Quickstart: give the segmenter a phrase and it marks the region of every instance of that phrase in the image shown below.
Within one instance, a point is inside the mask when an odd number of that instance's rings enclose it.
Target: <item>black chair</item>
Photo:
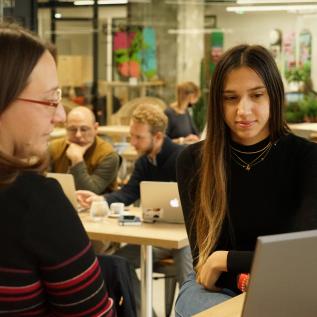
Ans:
[[[118,317],[137,317],[135,300],[132,282],[132,276],[131,267],[127,260],[119,256],[113,255],[98,255],[98,258],[105,282],[108,287],[109,296],[114,300],[115,305]]]

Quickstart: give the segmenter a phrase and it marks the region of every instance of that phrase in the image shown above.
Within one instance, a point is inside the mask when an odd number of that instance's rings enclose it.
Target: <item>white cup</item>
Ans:
[[[112,214],[121,215],[123,215],[124,211],[124,203],[117,202],[110,204],[110,207]]]
[[[105,216],[106,217],[109,213],[109,208],[108,203],[104,200],[94,200],[91,205],[90,210],[90,216],[93,221],[97,222],[101,222]]]

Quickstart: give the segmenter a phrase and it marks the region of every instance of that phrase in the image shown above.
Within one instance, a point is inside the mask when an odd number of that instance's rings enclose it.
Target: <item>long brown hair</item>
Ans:
[[[46,49],[44,44],[36,37],[29,32],[18,26],[13,24],[5,24],[0,24],[0,118],[3,113],[21,93],[28,85],[29,77],[41,57]],[[9,184],[14,181],[20,171],[28,169],[36,170],[43,165],[43,158],[34,162],[30,161],[22,161],[14,157],[8,155],[0,151],[0,187]]]
[[[188,97],[188,96],[192,94],[198,97],[199,97],[200,92],[199,87],[194,83],[189,81],[187,82],[183,82],[177,85],[176,90],[177,99],[173,106],[174,107],[178,109],[181,109],[184,103],[184,102]]]
[[[225,80],[230,71],[244,66],[250,68],[255,71],[262,80],[266,87],[268,93],[270,104],[270,116],[269,120],[270,136],[272,141],[277,140],[280,136],[289,132],[289,130],[283,118],[284,94],[284,89],[282,80],[279,71],[271,54],[262,46],[239,45],[228,50],[219,61],[216,67],[211,81],[207,119],[207,132],[205,141],[201,151],[201,159],[203,163],[199,172],[199,180],[195,200],[195,209],[193,214],[192,225],[195,226],[197,234],[197,245],[199,252],[199,256],[196,268],[199,275],[202,266],[206,261],[211,252],[215,249],[222,227],[223,222],[228,211],[227,190],[227,182],[228,178],[227,169],[228,163],[230,159],[229,142],[230,138],[229,134],[229,130],[224,121],[223,102],[223,93]]]

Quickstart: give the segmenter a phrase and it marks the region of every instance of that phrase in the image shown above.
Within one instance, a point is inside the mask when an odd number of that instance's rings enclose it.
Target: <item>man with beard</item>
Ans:
[[[176,160],[183,147],[172,142],[165,134],[168,120],[163,111],[159,107],[148,104],[140,104],[132,114],[130,126],[131,143],[135,148],[137,152],[141,155],[135,164],[135,168],[129,181],[121,190],[107,194],[104,196],[109,205],[114,202],[121,202],[129,206],[140,198],[140,181],[159,181],[166,182],[171,181],[176,182]],[[192,271],[192,260],[190,251],[188,246],[179,250],[153,247],[153,262],[157,262],[165,258],[173,257],[175,262],[178,282],[182,284],[188,273]],[[114,254],[126,257],[137,269],[140,265],[140,247],[137,245],[126,245]],[[96,195],[88,191],[77,191],[77,198],[83,207],[89,207],[92,201]],[[136,292],[137,302],[139,301],[139,291]]]

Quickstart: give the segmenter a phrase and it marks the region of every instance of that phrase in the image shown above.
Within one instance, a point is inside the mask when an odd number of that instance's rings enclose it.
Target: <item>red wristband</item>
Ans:
[[[245,292],[247,288],[249,279],[249,274],[242,273],[238,275],[238,279],[237,286],[242,292]]]

